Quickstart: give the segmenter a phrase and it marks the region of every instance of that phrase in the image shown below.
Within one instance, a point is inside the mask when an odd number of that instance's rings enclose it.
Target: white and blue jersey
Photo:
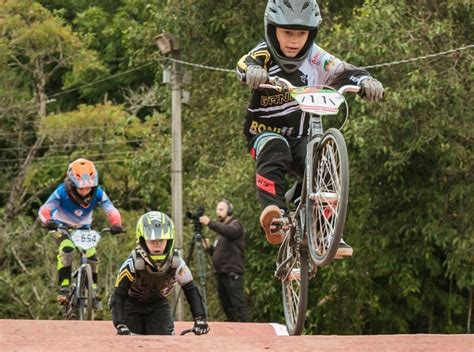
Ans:
[[[107,215],[108,220],[111,225],[121,224],[121,218],[120,214],[101,187],[98,186],[94,197],[87,206],[81,205],[72,200],[67,191],[65,182],[58,186],[45,203],[39,210],[39,216],[42,222],[45,223],[50,220],[75,228],[90,228],[93,218],[93,210],[98,206],[102,208]]]

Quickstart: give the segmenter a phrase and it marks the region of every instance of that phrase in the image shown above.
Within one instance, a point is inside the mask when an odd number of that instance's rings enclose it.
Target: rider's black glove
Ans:
[[[120,225],[112,225],[110,229],[111,234],[115,235],[118,234],[122,233],[123,231],[123,227]]]
[[[372,101],[378,101],[382,99],[384,95],[384,89],[382,84],[377,80],[373,78],[369,77],[367,77],[360,82],[361,92],[361,96],[367,100]]]
[[[120,324],[116,326],[117,331],[117,335],[131,335],[132,333],[129,328],[125,325],[124,324]]]
[[[208,333],[210,329],[205,319],[201,317],[199,317],[195,319],[195,321],[193,329],[194,333],[197,335],[207,334]]]
[[[55,221],[51,220],[47,220],[45,224],[44,223],[44,227],[51,231],[56,230],[58,229],[58,225]]]
[[[254,89],[258,89],[260,85],[266,83],[268,80],[268,74],[266,70],[260,66],[256,65],[253,65],[248,67],[246,73],[246,83],[250,88]]]

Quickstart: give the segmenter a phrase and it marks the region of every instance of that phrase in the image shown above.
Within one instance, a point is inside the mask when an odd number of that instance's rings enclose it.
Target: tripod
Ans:
[[[198,274],[200,282],[200,289],[202,296],[203,300],[203,304],[206,316],[207,318],[208,314],[206,284],[207,271],[206,266],[206,254],[202,244],[203,236],[201,233],[202,231],[202,224],[197,220],[193,219],[193,227],[194,233],[192,238],[189,244],[189,250],[188,255],[186,259],[186,264],[189,266],[192,259],[195,248],[197,253],[197,263]],[[182,290],[180,290],[177,298],[173,313],[173,317],[175,315],[177,306]]]

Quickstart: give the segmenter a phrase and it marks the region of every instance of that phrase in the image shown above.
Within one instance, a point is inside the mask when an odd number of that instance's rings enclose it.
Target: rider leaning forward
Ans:
[[[184,261],[174,249],[175,229],[173,222],[167,215],[157,211],[150,211],[139,218],[136,229],[137,246],[130,254],[120,268],[115,284],[114,290],[110,300],[110,308],[112,312],[113,323],[119,335],[129,335],[133,333],[143,335],[174,335],[174,325],[171,314],[168,298],[177,283],[181,286],[191,310],[194,321],[194,333],[198,335],[205,334],[209,331],[205,310],[200,293],[194,282],[190,270]]]
[[[55,230],[59,227],[82,229],[90,229],[92,221],[93,210],[98,206],[104,210],[111,227],[111,233],[116,234],[122,232],[122,223],[120,214],[98,183],[98,173],[93,162],[81,158],[72,162],[68,167],[67,176],[64,182],[58,186],[45,203],[39,210],[39,217],[44,226],[51,230]],[[59,248],[57,265],[59,286],[57,299],[60,304],[67,304],[70,290],[71,276],[71,268],[75,246],[67,233],[59,231],[52,231]],[[97,249],[94,247],[87,250],[87,260],[92,269],[94,293],[93,303],[95,309],[101,308],[101,304],[96,293],[98,265]]]
[[[284,196],[287,189],[285,175],[291,172],[303,177],[309,126],[309,114],[302,111],[288,93],[281,93],[271,89],[259,89],[259,85],[267,82],[269,76],[278,76],[287,80],[295,86],[307,86],[326,85],[337,89],[344,85],[357,85],[361,87],[361,96],[370,101],[379,101],[383,96],[384,90],[382,84],[371,76],[365,69],[359,68],[338,59],[314,43],[322,20],[316,0],[268,0],[264,18],[265,32],[265,40],[240,59],[237,65],[237,74],[240,80],[252,88],[252,95],[244,126],[244,132],[251,155],[256,162],[256,183],[258,197],[263,210],[260,217],[260,223],[270,244],[280,244],[283,238],[282,231],[271,226],[272,220],[280,217],[288,211]],[[352,256],[352,248],[341,239],[337,256]]]

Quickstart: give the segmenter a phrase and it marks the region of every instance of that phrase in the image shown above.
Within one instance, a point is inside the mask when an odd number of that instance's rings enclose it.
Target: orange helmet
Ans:
[[[96,169],[94,163],[84,158],[81,158],[76,160],[69,164],[67,173],[67,177],[71,185],[75,188],[93,188],[98,186],[98,174]]]

